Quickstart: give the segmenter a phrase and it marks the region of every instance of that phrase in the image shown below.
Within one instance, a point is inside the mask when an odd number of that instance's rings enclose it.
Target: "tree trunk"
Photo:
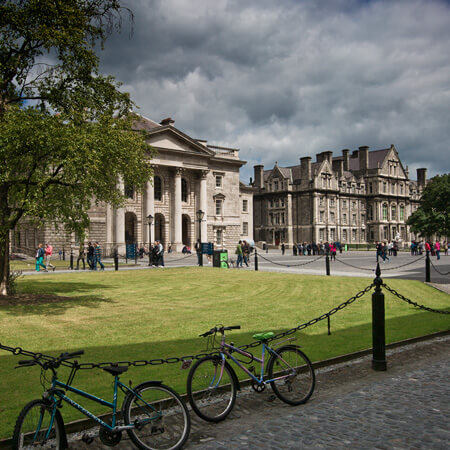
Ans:
[[[7,231],[0,231],[0,296],[6,296],[8,293],[8,281],[10,269],[9,254],[9,230]]]

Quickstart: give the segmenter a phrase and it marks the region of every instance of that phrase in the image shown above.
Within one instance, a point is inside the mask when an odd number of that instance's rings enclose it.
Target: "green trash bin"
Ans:
[[[213,267],[224,268],[228,268],[228,254],[227,250],[214,250],[213,257]]]

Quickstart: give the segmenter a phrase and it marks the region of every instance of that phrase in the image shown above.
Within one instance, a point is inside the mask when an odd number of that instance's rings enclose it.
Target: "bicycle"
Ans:
[[[311,362],[298,346],[291,343],[276,349],[268,345],[268,340],[274,336],[273,332],[258,333],[253,335],[254,339],[260,341],[262,345],[262,355],[260,359],[251,353],[235,347],[233,343],[226,343],[225,331],[229,330],[240,329],[240,326],[217,326],[199,336],[208,338],[207,348],[218,349],[218,353],[209,355],[197,360],[190,370],[187,380],[187,392],[190,405],[197,415],[206,421],[217,422],[224,420],[233,408],[240,385],[237,375],[227,360],[231,360],[247,374],[251,377],[253,389],[257,392],[262,392],[268,383],[278,398],[289,405],[298,405],[306,403],[312,395],[315,385],[315,374]],[[246,368],[243,364],[260,363],[260,374],[256,376],[256,371],[253,366]],[[267,378],[264,373],[266,353],[271,354],[266,367]],[[249,359],[249,361],[238,360],[233,354],[241,355]],[[287,341],[292,341],[296,338],[290,338],[277,343],[277,347]],[[216,333],[221,333],[220,343],[216,339]]]
[[[101,368],[114,377],[113,390],[113,401],[110,402],[72,386],[75,375],[80,366],[77,361],[68,361],[84,353],[82,350],[71,353],[62,353],[57,359],[37,353],[33,360],[20,361],[18,367],[41,366],[41,382],[45,391],[41,399],[31,401],[22,410],[18,417],[13,434],[13,449],[50,448],[64,449],[68,448],[63,419],[59,410],[64,401],[100,425],[99,434],[100,439],[106,446],[113,446],[119,443],[122,437],[122,431],[126,431],[137,449],[180,449],[188,438],[190,430],[190,417],[187,407],[176,392],[159,381],[146,381],[134,387],[127,386],[120,381],[120,376],[128,370],[128,366],[113,365]],[[111,419],[98,417],[67,396],[66,391],[72,392],[107,407],[112,410]],[[61,366],[72,367],[66,383],[58,380],[57,369]],[[120,415],[117,409],[117,395],[119,388],[125,395]],[[83,439],[86,443],[91,443],[94,438],[84,434]],[[46,370],[52,371],[51,381],[46,378]],[[45,388],[49,383],[51,388]]]

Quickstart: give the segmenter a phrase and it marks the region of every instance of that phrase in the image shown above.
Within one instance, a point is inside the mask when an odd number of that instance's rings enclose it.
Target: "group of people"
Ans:
[[[43,268],[45,272],[49,272],[48,271],[47,267],[51,267],[54,272],[56,267],[50,263],[53,253],[53,248],[50,244],[46,243],[44,248],[42,243],[39,243],[36,252],[36,271],[39,272],[41,267]],[[45,264],[44,262],[45,259]]]
[[[340,242],[328,242],[323,243],[322,242],[318,243],[314,242],[311,243],[303,242],[298,243],[294,242],[292,249],[294,256],[307,256],[324,255],[328,254],[332,256],[332,259],[335,259],[336,253],[339,250],[340,253],[342,253],[342,248]],[[285,245],[283,242],[281,245],[281,251],[284,256],[285,250]]]
[[[426,241],[420,240],[422,241],[417,242],[413,240],[411,244],[410,251],[411,249],[411,255],[421,255],[425,252],[427,252],[432,256],[436,256],[437,260],[441,259],[439,258],[442,250],[447,257],[449,248],[447,240],[441,244],[439,240],[436,240],[434,244],[430,241]]]
[[[243,267],[243,263],[244,264],[248,267],[249,267],[251,248],[248,242],[244,240],[243,241],[239,240],[239,241],[236,248],[235,253],[237,255],[236,264],[236,268]]]
[[[102,254],[101,246],[98,241],[94,242],[88,242],[87,249],[87,253],[85,248],[84,243],[80,244],[76,270],[79,270],[80,260],[83,264],[83,270],[85,270],[85,259],[86,259],[90,270],[97,270],[97,266],[100,266],[100,270],[104,270],[104,265],[101,260]]]

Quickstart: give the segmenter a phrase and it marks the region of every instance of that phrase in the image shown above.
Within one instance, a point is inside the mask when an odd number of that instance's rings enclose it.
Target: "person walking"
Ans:
[[[77,265],[76,270],[79,270],[79,266],[81,260],[83,264],[83,270],[85,270],[85,255],[86,255],[84,247],[84,243],[80,243],[79,250],[79,252],[77,260]]]
[[[285,245],[283,242],[281,245],[281,250],[283,256],[285,253]]]
[[[331,242],[329,245],[329,247],[331,259],[332,260],[336,261],[336,248],[335,243]]]
[[[164,248],[162,243],[158,239],[157,244],[157,251],[158,267],[165,267],[164,260]]]
[[[437,240],[434,247],[435,248],[435,252],[436,254],[437,260],[440,260],[440,256],[441,246],[440,242]]]
[[[247,267],[249,267],[249,263],[248,265],[249,260],[249,256],[250,252],[248,243],[244,240],[242,244],[242,251],[243,259],[243,263],[245,263]]]
[[[235,253],[237,256],[236,266],[237,268],[242,267],[243,261],[243,257],[242,242],[240,239],[236,248]]]
[[[94,270],[95,256],[95,248],[91,241],[88,244],[87,261],[90,270]]]
[[[195,248],[197,256],[197,260],[198,266],[200,266],[202,262],[203,255],[202,254],[202,248],[200,239],[198,239],[195,245]]]
[[[43,262],[45,254],[45,251],[42,246],[42,243],[39,243],[36,252],[36,271],[38,272],[40,271],[40,267],[43,267],[44,271],[47,272],[48,272],[46,265]]]
[[[47,267],[51,267],[54,272],[55,270],[55,266],[52,265],[50,261],[51,261],[52,256],[53,252],[53,248],[50,244],[46,243],[45,246],[45,264]]]
[[[97,262],[100,266],[102,271],[103,269],[104,271],[104,266],[102,262],[101,261],[101,248],[99,243],[97,242],[95,242],[94,259],[94,269],[92,270],[97,270]]]

